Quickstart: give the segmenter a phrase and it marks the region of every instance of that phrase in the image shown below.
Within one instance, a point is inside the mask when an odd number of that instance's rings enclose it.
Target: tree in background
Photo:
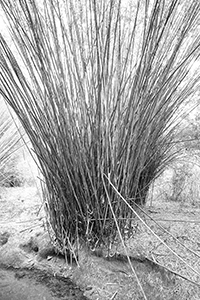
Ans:
[[[19,184],[17,177],[12,168],[12,166],[14,162],[13,153],[19,148],[19,144],[20,136],[15,126],[11,117],[6,109],[5,110],[4,104],[1,99],[0,103],[1,107],[0,116],[0,186],[4,185]]]

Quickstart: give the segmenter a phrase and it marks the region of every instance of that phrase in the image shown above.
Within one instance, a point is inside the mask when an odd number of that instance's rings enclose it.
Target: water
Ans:
[[[72,283],[70,279],[53,277],[53,276],[45,272],[38,270],[18,270],[11,268],[8,269],[4,268],[0,268],[0,300],[57,300],[61,299],[70,300],[86,300],[87,298],[83,296],[83,292]]]

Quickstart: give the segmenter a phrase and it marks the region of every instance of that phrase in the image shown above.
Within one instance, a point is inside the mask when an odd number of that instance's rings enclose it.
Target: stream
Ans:
[[[38,270],[34,269],[16,269],[9,267],[0,266],[0,300],[62,300],[87,300],[82,291],[77,287],[72,282],[69,278],[66,278],[54,276],[45,271]]]

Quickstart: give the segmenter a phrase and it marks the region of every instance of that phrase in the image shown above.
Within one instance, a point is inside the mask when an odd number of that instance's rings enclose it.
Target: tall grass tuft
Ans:
[[[200,2],[171,0],[135,1],[124,6],[121,0],[64,1],[48,0],[41,2],[34,0],[1,0],[1,6],[9,23],[11,32],[18,54],[8,46],[7,40],[0,35],[0,93],[17,114],[30,139],[40,164],[46,187],[44,193],[50,223],[60,247],[71,249],[77,240],[86,242],[92,247],[102,244],[111,245],[117,237],[119,228],[123,239],[130,228],[134,213],[112,188],[111,182],[131,206],[144,204],[151,183],[177,155],[174,140],[180,107],[199,87],[200,72],[195,72],[191,78],[191,66],[199,61],[200,45],[200,32],[198,28],[200,13]]]

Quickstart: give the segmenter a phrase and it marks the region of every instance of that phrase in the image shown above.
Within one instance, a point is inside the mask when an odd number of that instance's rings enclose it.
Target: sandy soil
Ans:
[[[36,187],[27,185],[22,187],[0,188],[0,266],[10,266],[10,280],[14,282],[19,281],[24,284],[23,279],[33,282],[33,288],[36,281],[42,285],[46,293],[52,297],[64,299],[77,299],[110,300],[144,299],[132,270],[120,245],[116,250],[116,254],[111,258],[105,258],[106,253],[102,250],[90,253],[84,249],[80,250],[79,257],[80,267],[66,263],[64,257],[57,256],[53,250],[45,226],[45,216],[41,205],[41,198]],[[173,201],[161,201],[153,201],[152,205],[145,208],[145,212],[157,221],[157,225],[143,213],[143,217],[149,225],[165,242],[169,246],[180,255],[181,259],[186,261],[195,270],[193,270],[182,261],[141,224],[137,221],[133,233],[133,237],[127,243],[130,259],[148,300],[161,299],[173,300],[200,299],[200,289],[198,285],[183,278],[185,277],[199,284],[200,260],[200,236],[199,205],[193,206]],[[62,290],[57,283],[70,278],[70,295],[65,289],[60,295],[57,291]],[[3,274],[5,281],[9,277],[4,268],[0,268],[0,281]],[[49,284],[47,278],[55,278],[56,282]],[[53,294],[49,288],[50,284],[54,289],[59,294]],[[173,236],[182,243],[185,247],[175,241]],[[193,253],[184,247],[192,249]],[[8,300],[18,300],[13,297]],[[18,277],[17,272],[22,272]],[[45,300],[42,295],[40,299]]]

